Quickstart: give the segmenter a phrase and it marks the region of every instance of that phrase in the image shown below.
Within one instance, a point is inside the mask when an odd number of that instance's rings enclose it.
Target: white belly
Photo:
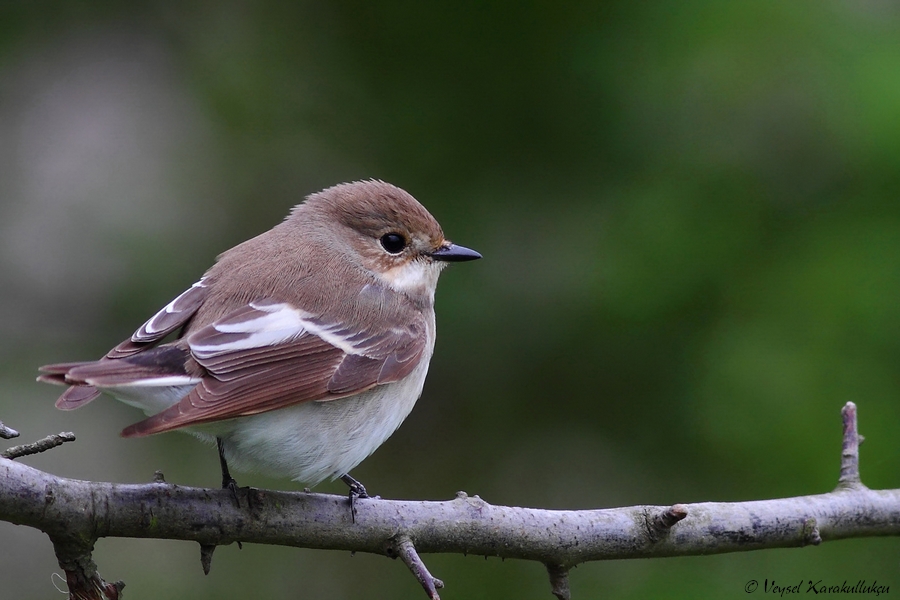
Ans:
[[[400,425],[410,412],[421,393],[429,361],[424,360],[404,381],[383,385],[355,396],[324,402],[306,402],[282,409],[205,426],[198,434],[209,433],[223,438],[227,463],[240,470],[260,472],[276,476],[286,476],[313,486],[327,478],[335,478],[347,473],[380,446]]]

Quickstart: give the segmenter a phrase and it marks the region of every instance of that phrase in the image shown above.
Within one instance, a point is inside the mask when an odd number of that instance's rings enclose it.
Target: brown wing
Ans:
[[[42,374],[38,377],[38,381],[60,385],[71,385],[56,402],[56,407],[63,410],[73,410],[86,404],[99,396],[101,391],[97,387],[81,383],[82,377],[76,375],[75,370],[90,367],[98,367],[119,372],[123,377],[128,375],[126,366],[117,364],[109,361],[135,356],[153,347],[171,333],[187,324],[207,297],[207,289],[202,278],[190,288],[178,296],[141,326],[128,340],[124,341],[108,352],[104,359],[94,362],[61,363],[42,366],[39,370]]]
[[[107,353],[106,358],[115,359],[130,356],[158,343],[168,335],[187,324],[207,298],[208,291],[203,278],[174,299],[146,322],[127,340],[121,343]]]
[[[421,359],[426,343],[425,318],[417,313],[412,323],[400,323],[375,331],[324,322],[287,303],[254,302],[191,334],[187,339],[193,358],[205,371],[201,381],[183,400],[162,412],[125,429],[122,436],[141,436],[193,425],[260,413],[307,401],[336,399],[361,392],[377,385],[399,380],[409,375]]]

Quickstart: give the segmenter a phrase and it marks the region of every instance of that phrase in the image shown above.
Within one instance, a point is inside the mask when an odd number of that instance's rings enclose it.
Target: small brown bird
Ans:
[[[313,485],[327,478],[341,478],[362,495],[366,491],[348,473],[378,447],[403,423],[421,393],[435,341],[434,295],[439,274],[448,262],[479,259],[479,253],[447,241],[438,222],[409,193],[382,181],[365,181],[338,185],[307,197],[276,227],[221,254],[204,276],[98,361],[56,364],[42,367],[40,381],[71,386],[55,403],[63,411],[81,407],[104,392],[151,415],[121,432],[127,438],[179,429],[218,443],[225,486],[234,486],[225,460],[240,469],[287,477]]]

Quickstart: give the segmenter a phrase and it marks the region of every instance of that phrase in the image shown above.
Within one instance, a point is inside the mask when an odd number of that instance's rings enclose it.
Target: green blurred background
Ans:
[[[452,240],[480,250],[486,259],[446,271],[437,297],[438,344],[423,398],[401,429],[353,473],[375,493],[392,498],[449,499],[460,489],[498,504],[564,508],[758,499],[827,492],[837,483],[840,448],[840,407],[849,399],[859,404],[863,482],[874,488],[900,488],[900,37],[900,7],[886,0],[762,2],[612,2],[374,3],[360,2],[7,2],[0,6],[0,418],[30,439],[66,429],[78,434],[76,444],[23,461],[63,476],[125,482],[149,481],[155,468],[180,485],[217,486],[216,452],[183,434],[123,441],[117,431],[142,415],[107,398],[71,414],[52,408],[58,390],[32,382],[39,364],[98,357],[199,276],[219,252],[274,225],[307,194],[341,181],[378,177],[406,188],[431,210]],[[101,539],[94,555],[106,579],[125,579],[127,598],[418,598],[424,595],[403,565],[378,556],[254,546],[219,548],[210,575],[203,577],[195,543]],[[591,563],[572,571],[575,598],[742,598],[747,580],[873,580],[900,588],[900,539],[867,539],[827,543],[819,547],[694,558]],[[541,564],[436,554],[425,561],[447,584],[444,599],[552,598]],[[60,598],[52,549],[42,533],[2,523],[0,577],[7,598]],[[245,474],[240,483],[292,490],[299,485]],[[345,493],[340,482],[317,490]]]

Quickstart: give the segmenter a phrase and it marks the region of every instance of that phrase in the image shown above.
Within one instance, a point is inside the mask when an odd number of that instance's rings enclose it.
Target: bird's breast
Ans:
[[[324,402],[306,402],[281,409],[208,426],[209,430],[218,425],[228,430],[215,432],[224,439],[227,460],[237,468],[290,478],[313,485],[327,478],[335,478],[349,472],[383,443],[400,425],[410,413],[422,391],[431,353],[430,349],[410,375],[399,381],[379,386],[352,396]]]

